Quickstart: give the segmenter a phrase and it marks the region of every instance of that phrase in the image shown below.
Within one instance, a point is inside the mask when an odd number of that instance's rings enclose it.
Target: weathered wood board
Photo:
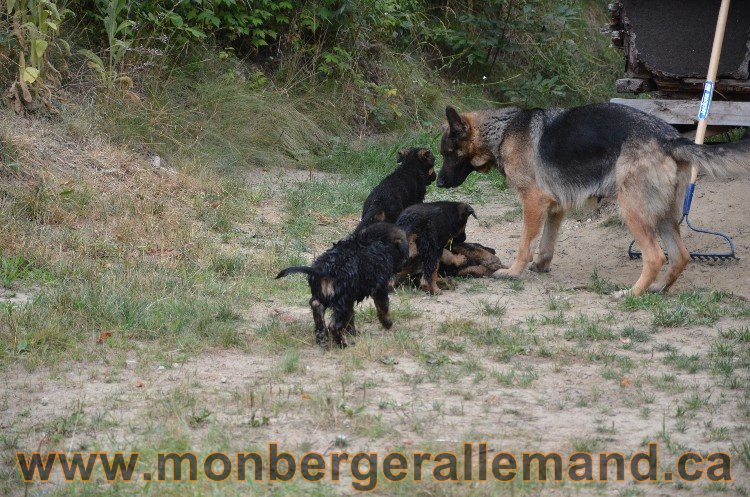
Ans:
[[[700,102],[696,100],[639,99],[633,99],[613,98],[611,102],[632,107],[656,116],[671,124],[695,124],[697,120],[697,113]],[[750,126],[750,102],[738,102],[714,101],[711,105],[708,121],[709,125],[734,126]]]

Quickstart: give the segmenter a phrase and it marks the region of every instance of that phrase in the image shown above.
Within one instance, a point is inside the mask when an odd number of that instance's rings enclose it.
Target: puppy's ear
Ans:
[[[476,219],[478,219],[474,209],[471,205],[464,203],[462,204],[461,205],[461,210],[465,218],[468,219],[469,216],[473,216]]]
[[[463,118],[462,118],[455,108],[448,106],[446,109],[446,115],[451,135],[458,139],[464,138],[468,135],[469,129],[469,123]]]
[[[402,148],[397,151],[397,162],[400,163],[405,159],[408,154],[409,150],[406,148]]]
[[[420,149],[418,153],[418,156],[421,161],[433,166],[435,162],[435,158],[431,151],[427,149]]]

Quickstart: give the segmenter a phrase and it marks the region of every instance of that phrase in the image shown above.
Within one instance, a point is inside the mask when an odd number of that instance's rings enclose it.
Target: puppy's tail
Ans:
[[[750,139],[746,138],[736,142],[726,144],[709,146],[697,145],[689,140],[681,138],[671,143],[670,155],[679,163],[695,166],[701,171],[714,178],[719,178],[745,176],[750,176]]]
[[[308,266],[294,266],[281,270],[275,278],[278,279],[285,277],[291,274],[299,273],[303,273],[308,275],[312,275],[321,276],[319,272],[313,268]]]

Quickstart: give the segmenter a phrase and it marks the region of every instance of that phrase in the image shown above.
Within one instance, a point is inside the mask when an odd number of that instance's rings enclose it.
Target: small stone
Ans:
[[[164,365],[159,365],[157,368],[158,371],[161,371],[166,369]]]
[[[49,403],[49,401],[46,397],[41,399],[41,403],[43,406],[47,406]]]
[[[220,382],[223,383],[227,383],[228,380],[227,377],[221,377]]]

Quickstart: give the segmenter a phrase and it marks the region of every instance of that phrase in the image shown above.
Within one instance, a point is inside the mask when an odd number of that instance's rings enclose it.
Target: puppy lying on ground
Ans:
[[[462,256],[457,256],[448,251],[443,250],[450,244],[462,244],[466,239],[465,228],[469,215],[476,217],[474,209],[468,204],[455,202],[442,201],[438,202],[419,204],[408,207],[398,218],[397,225],[405,231],[409,242],[409,258],[420,257],[422,264],[422,276],[420,282],[420,288],[433,294],[439,294],[440,290],[437,285],[438,270],[441,258],[454,265],[459,265],[465,262]]]
[[[348,346],[346,335],[356,335],[353,305],[369,297],[373,297],[379,321],[388,330],[392,325],[389,310],[388,288],[391,277],[401,269],[408,255],[408,245],[404,231],[390,223],[376,223],[334,244],[331,248],[319,256],[311,266],[299,266],[286,268],[277,275],[277,279],[295,273],[306,273],[312,296],[310,302],[314,320],[316,341],[323,348],[329,348],[329,332],[336,344],[342,347]],[[332,308],[333,318],[326,327],[325,313],[328,308]]]
[[[427,186],[437,178],[434,170],[435,156],[426,148],[410,148],[398,150],[397,160],[399,165],[397,169],[381,181],[379,185],[375,187],[365,201],[362,214],[361,220],[356,230],[360,230],[376,222],[386,222],[395,223],[402,211],[409,206],[420,203],[424,200]]]
[[[479,278],[492,276],[494,272],[505,267],[497,256],[495,250],[477,243],[464,242],[450,244],[450,250],[445,248],[440,258],[438,273],[439,277],[472,277]],[[400,283],[406,278],[414,278],[422,276],[422,259],[418,256],[409,259],[394,281],[394,286]]]

